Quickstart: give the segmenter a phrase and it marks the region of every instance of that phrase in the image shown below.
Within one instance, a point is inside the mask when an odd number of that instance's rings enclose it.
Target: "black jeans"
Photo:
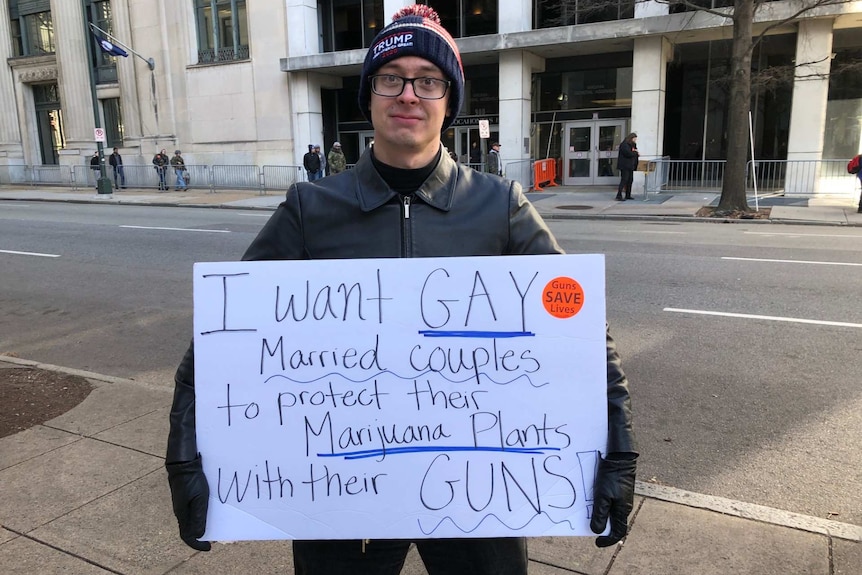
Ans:
[[[425,539],[415,541],[419,553],[429,575],[527,575],[527,550],[525,538],[487,538],[483,539]],[[398,575],[403,567],[411,540],[369,540],[363,553],[361,540],[334,540],[330,541],[293,541],[295,575]]]
[[[632,191],[633,175],[633,170],[620,169],[620,175],[621,179],[618,188],[618,196],[622,194],[625,190],[625,197],[630,199]]]

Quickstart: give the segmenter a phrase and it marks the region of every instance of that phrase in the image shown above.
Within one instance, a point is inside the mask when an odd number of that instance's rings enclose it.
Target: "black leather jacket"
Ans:
[[[524,196],[520,185],[458,164],[442,152],[438,165],[422,186],[412,195],[403,197],[389,188],[373,166],[370,153],[366,152],[353,169],[309,183],[295,184],[243,256],[243,260],[269,260],[548,254],[564,253],[537,212]],[[190,461],[196,457],[194,398],[194,353],[192,344],[176,372],[166,463]],[[609,433],[607,453],[635,451],[628,387],[613,340],[607,335]]]

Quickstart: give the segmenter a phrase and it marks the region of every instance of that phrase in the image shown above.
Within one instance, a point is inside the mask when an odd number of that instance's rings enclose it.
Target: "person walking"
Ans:
[[[631,200],[633,178],[633,174],[637,167],[639,154],[637,148],[637,133],[630,133],[619,146],[617,167],[620,173],[620,182],[618,186],[618,190],[615,200],[620,201]]]
[[[465,78],[457,45],[430,7],[413,5],[400,10],[371,43],[361,71],[358,100],[361,111],[374,127],[374,145],[364,152],[353,169],[313,183],[292,184],[278,208],[242,257],[247,261],[355,258],[559,254],[563,251],[519,185],[453,162],[441,144],[441,133],[453,124],[464,98]],[[606,349],[607,373],[608,444],[598,465],[593,495],[592,531],[600,534],[610,523],[610,534],[594,540],[599,547],[613,545],[625,537],[633,501],[637,459],[628,386],[614,342],[608,334]],[[193,342],[177,368],[166,457],[169,486],[182,540],[194,549],[209,551],[210,542],[198,540],[205,533],[209,488],[197,450],[195,418],[195,358]],[[527,575],[526,539],[520,536],[452,539],[419,539],[414,542],[429,575]],[[294,572],[300,575],[397,574],[401,571],[411,540],[293,540]],[[392,33],[412,41],[393,44]]]
[[[502,176],[502,162],[499,154],[501,145],[497,142],[493,142],[487,156],[487,172],[495,175]]]
[[[119,188],[126,189],[126,180],[124,172],[122,157],[119,153],[118,148],[114,147],[112,153],[109,158],[109,163],[112,168],[115,188]]]
[[[303,165],[307,173],[307,178],[309,182],[317,181],[320,168],[320,158],[314,149],[316,147],[312,144],[308,144],[308,151],[303,158]]]
[[[166,172],[170,160],[166,153],[166,149],[163,149],[153,157],[152,162],[159,178],[159,191],[168,191],[168,188],[166,180]]]
[[[184,191],[188,189],[184,174],[185,170],[185,162],[181,155],[181,150],[175,150],[175,154],[170,160],[170,164],[175,171],[176,179],[176,184],[175,191]]]
[[[336,141],[329,152],[327,157],[330,173],[331,176],[342,172],[346,170],[346,159],[342,151],[341,143]]]

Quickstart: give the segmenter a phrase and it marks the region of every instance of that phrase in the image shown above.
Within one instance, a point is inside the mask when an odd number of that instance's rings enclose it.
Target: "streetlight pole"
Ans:
[[[88,60],[87,65],[89,77],[94,117],[94,127],[97,129],[102,128],[101,123],[97,96],[93,62],[94,62],[93,39],[89,28],[87,14],[87,4],[86,0],[82,0],[83,15],[85,35],[85,40],[87,47]],[[99,160],[99,175],[96,185],[97,191],[100,196],[101,194],[112,195],[112,184],[106,173],[103,145],[101,141],[96,141]]]

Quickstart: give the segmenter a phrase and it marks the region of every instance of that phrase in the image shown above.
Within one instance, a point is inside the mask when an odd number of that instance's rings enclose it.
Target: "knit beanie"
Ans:
[[[366,55],[360,79],[358,102],[361,111],[367,120],[371,122],[370,104],[371,90],[369,76],[373,75],[388,62],[406,56],[415,56],[423,58],[438,66],[448,79],[452,82],[449,88],[449,113],[444,120],[442,130],[446,130],[453,122],[462,106],[464,94],[464,74],[459,51],[453,38],[443,27],[436,12],[427,5],[413,5],[402,9],[393,16],[393,22],[381,30],[374,39]]]

